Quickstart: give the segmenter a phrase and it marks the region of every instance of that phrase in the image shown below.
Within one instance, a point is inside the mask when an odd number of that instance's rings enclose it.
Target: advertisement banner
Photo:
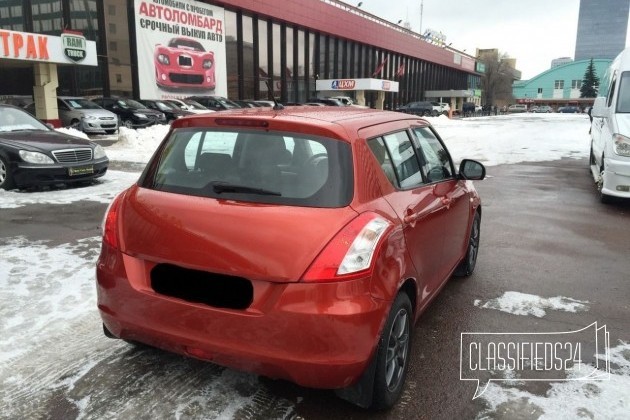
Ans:
[[[225,13],[223,8],[191,0],[134,0],[140,99],[151,99],[182,98],[193,95],[214,95],[227,96],[226,58],[224,18]]]

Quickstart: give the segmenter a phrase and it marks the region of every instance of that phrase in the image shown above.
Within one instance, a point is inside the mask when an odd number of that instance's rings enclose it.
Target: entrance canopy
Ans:
[[[316,81],[316,90],[319,91],[367,91],[365,90],[388,92],[399,92],[399,82],[380,79],[364,78],[360,79],[325,79]]]
[[[97,66],[96,42],[86,40],[82,33],[73,31],[65,31],[59,36],[4,30],[0,30],[0,71],[4,66],[19,67],[33,66],[34,73],[33,97],[35,101],[35,111],[38,118],[55,126],[60,126],[57,105],[57,95],[56,90],[58,86],[57,65],[74,65]]]

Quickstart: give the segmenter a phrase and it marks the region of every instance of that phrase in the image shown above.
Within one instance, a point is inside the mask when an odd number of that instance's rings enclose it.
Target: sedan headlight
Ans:
[[[23,150],[20,150],[19,153],[20,156],[25,162],[37,164],[54,164],[54,161],[48,156],[42,153]]]
[[[132,114],[141,119],[147,119],[147,116],[145,114],[141,113],[134,113]]]
[[[96,145],[95,149],[94,147],[93,155],[94,159],[99,159],[104,158],[107,156],[103,147],[99,145]]]
[[[83,119],[90,120],[96,120],[99,118],[93,115],[89,115],[89,114],[87,115],[83,115]]]
[[[613,139],[613,144],[614,152],[618,155],[623,156],[630,157],[630,138],[627,137],[620,134],[614,134]]]
[[[164,54],[158,54],[157,59],[158,62],[164,65],[170,65],[170,60],[168,56]]]
[[[203,65],[202,65],[204,69],[210,69],[212,66],[212,60],[208,59],[207,59],[203,61]]]

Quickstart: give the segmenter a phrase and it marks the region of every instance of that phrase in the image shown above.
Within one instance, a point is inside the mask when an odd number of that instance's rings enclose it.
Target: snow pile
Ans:
[[[89,137],[83,132],[69,127],[65,127],[63,128],[56,128],[55,130],[59,132],[64,134],[89,140]]]
[[[527,316],[531,315],[540,318],[546,315],[546,310],[550,310],[570,312],[589,311],[588,301],[583,301],[561,296],[546,298],[534,295],[511,291],[507,291],[500,297],[489,300],[484,303],[479,300],[474,300],[474,305],[486,309],[494,309],[516,315],[520,315]]]
[[[135,130],[124,127],[119,127],[119,141],[113,145],[106,148],[106,152],[110,160],[119,161],[146,163],[153,154],[170,129],[170,125],[156,125],[149,127]]]
[[[562,382],[552,382],[551,387],[544,396],[536,395],[524,390],[506,386],[509,384],[491,381],[482,397],[490,407],[478,414],[477,419],[496,418],[510,418],[527,413],[531,414],[531,418],[546,419],[598,418],[615,419],[627,418],[630,411],[630,400],[627,393],[630,388],[630,344],[623,342],[610,350],[611,372],[610,379],[601,381],[583,380],[570,380]],[[567,379],[577,378],[577,367],[567,371]],[[599,360],[605,360],[604,356],[598,355]]]

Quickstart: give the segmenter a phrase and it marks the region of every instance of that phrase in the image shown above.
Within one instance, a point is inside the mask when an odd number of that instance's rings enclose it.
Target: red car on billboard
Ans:
[[[196,89],[213,90],[215,86],[214,53],[205,50],[201,43],[189,38],[177,37],[171,39],[167,45],[158,44],[155,50],[154,57],[156,76],[156,83],[161,87],[167,89],[196,88]]]

